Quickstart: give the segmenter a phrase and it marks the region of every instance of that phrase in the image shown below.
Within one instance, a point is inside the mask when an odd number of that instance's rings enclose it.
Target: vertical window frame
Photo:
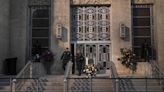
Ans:
[[[151,4],[133,4],[132,7],[132,30],[133,28],[132,35],[132,41],[133,51],[135,51],[135,49],[140,49],[140,50],[142,49],[138,46],[135,46],[134,44],[134,40],[135,38],[139,38],[143,37],[143,39],[145,39],[149,36],[135,36],[134,31],[135,28],[150,28],[150,36],[151,44],[150,49],[151,47],[150,54],[151,52],[149,59],[155,59],[156,55],[155,54],[154,37],[153,22],[153,5]],[[134,26],[134,18],[150,18],[150,25],[146,27],[147,26],[143,27],[145,26]],[[148,16],[134,16],[134,12],[133,14],[134,10],[134,6],[137,10],[137,8],[149,8],[150,15]],[[138,58],[140,59],[141,55],[140,54]]]

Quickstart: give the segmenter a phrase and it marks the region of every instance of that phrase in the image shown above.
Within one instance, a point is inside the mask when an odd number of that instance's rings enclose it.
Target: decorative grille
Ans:
[[[80,7],[80,6],[78,7],[72,7],[72,41],[109,41],[110,39],[110,8],[107,6],[96,6],[98,7],[90,6],[86,7],[84,6]]]

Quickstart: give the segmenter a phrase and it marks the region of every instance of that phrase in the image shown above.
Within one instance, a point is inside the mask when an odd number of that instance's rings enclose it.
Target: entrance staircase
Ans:
[[[28,76],[31,74],[29,71],[32,70],[30,66],[32,64],[28,63],[24,69],[22,70],[20,74],[19,74],[15,77],[0,77],[0,92],[164,92],[164,81],[163,76],[161,72],[159,72],[158,68],[153,68],[153,77],[152,75],[150,79],[149,76],[140,78],[138,77],[131,76],[129,77],[119,77],[117,76],[117,72],[115,68],[114,67],[113,69],[114,65],[110,64],[109,72],[108,76],[101,75],[101,76],[96,75],[96,77],[90,78],[86,78],[86,75],[79,76],[75,75],[73,75],[69,72],[72,67],[71,66],[67,66],[67,72],[65,72],[65,75],[48,75],[41,77],[36,78]],[[71,64],[70,62],[68,65]]]

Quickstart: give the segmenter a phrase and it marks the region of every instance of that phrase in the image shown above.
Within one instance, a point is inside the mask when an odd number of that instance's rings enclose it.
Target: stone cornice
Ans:
[[[50,5],[50,1],[52,0],[28,0],[28,5]]]
[[[132,3],[135,4],[153,4],[154,2],[154,0],[132,0]]]
[[[111,4],[111,0],[71,0],[71,4],[75,5],[84,4]]]

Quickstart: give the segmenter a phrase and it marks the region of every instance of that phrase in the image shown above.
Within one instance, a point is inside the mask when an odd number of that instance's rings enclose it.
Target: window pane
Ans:
[[[150,45],[149,53],[149,57],[152,57],[152,49],[151,51],[152,46],[152,42],[151,39],[152,41],[151,24],[152,16],[150,12],[151,8],[150,10],[151,7],[148,5],[134,5],[133,10],[133,45],[134,53],[139,57],[137,58],[141,58],[141,53],[142,55],[141,48],[142,46],[145,42],[145,40],[148,45],[149,47]]]
[[[151,36],[150,28],[135,28],[133,29],[134,31],[133,30],[134,36]]]
[[[33,29],[32,32],[32,37],[48,37],[49,35],[48,29]]]
[[[133,21],[133,25],[136,26],[150,26],[150,18],[134,18]]]
[[[149,38],[134,38],[134,46],[142,46],[143,43],[145,43],[145,39],[146,41],[149,45],[150,47],[151,45],[151,39]]]
[[[34,10],[33,17],[34,18],[48,18],[49,16],[49,10],[47,9],[39,9],[35,11]]]
[[[155,50],[152,50],[152,47],[151,47],[148,50],[149,59],[155,59],[155,56],[157,56],[155,55]],[[142,52],[141,48],[134,48],[134,53],[137,56],[137,58],[141,58]],[[154,51],[152,52],[152,51]],[[153,56],[152,56],[153,55]]]
[[[141,49],[139,48],[134,48],[134,54],[139,58],[138,56],[141,56]]]
[[[38,40],[38,42],[41,46],[41,48],[48,47],[48,43],[49,45],[48,40],[49,39],[33,39],[32,42],[33,46]]]
[[[150,16],[150,9],[148,8],[134,8],[133,11],[133,16]]]
[[[48,27],[49,25],[49,20],[47,19],[33,19],[33,27]]]

